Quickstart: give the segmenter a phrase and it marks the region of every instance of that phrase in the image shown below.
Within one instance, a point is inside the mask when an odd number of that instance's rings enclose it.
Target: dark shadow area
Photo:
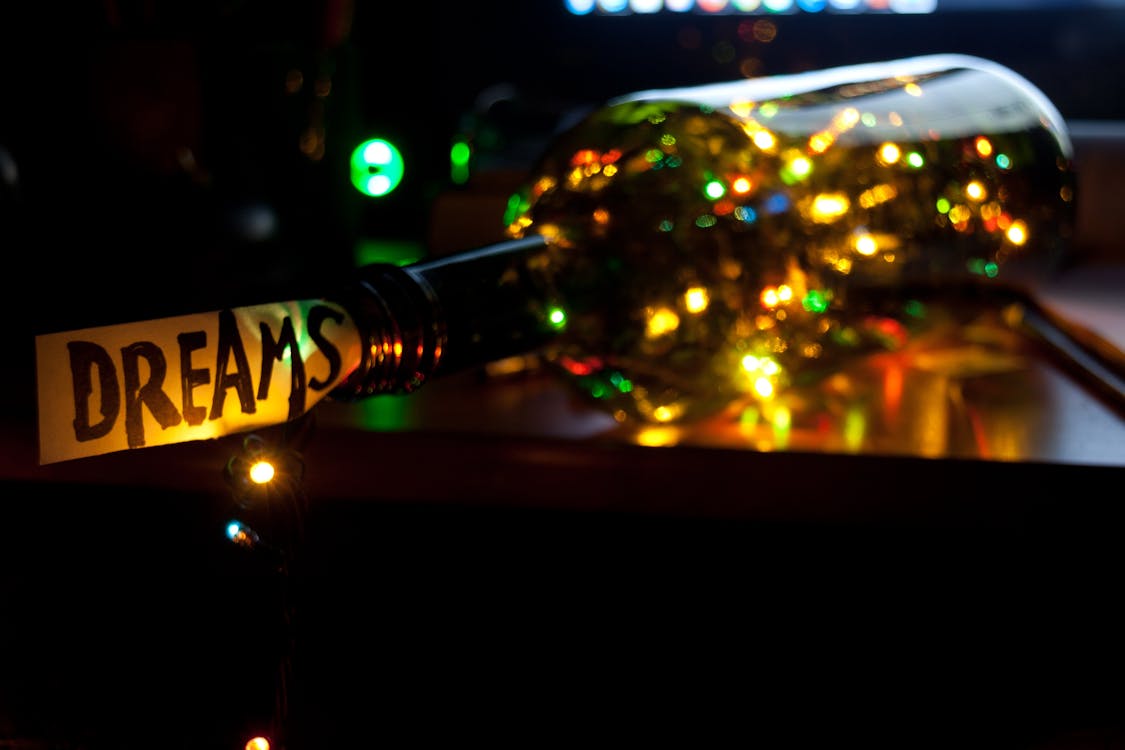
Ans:
[[[287,747],[469,740],[515,745],[603,738],[733,738],[791,745],[842,739],[889,745],[1033,748],[1077,732],[1121,740],[1121,614],[1115,602],[1121,551],[1112,543],[1121,513],[1101,511],[1081,523],[939,530],[894,524],[726,521],[671,515],[319,500],[308,514],[304,546],[291,548],[290,576],[281,577],[269,558],[229,544],[221,535],[227,506],[213,497],[137,491],[124,486],[54,487],[7,483],[2,539],[4,667],[0,680],[0,735],[40,742],[29,747],[106,748],[149,747],[235,747],[256,728],[270,728],[286,632],[294,636],[288,699]],[[282,620],[285,591],[293,605],[290,631]]]

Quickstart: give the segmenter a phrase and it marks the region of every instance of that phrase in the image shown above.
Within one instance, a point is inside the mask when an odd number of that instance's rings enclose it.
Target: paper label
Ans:
[[[37,336],[36,340],[40,465],[117,451],[218,437],[277,424],[299,417],[337,386],[360,362],[360,337],[354,323],[341,306],[321,300],[307,300],[237,308]]]

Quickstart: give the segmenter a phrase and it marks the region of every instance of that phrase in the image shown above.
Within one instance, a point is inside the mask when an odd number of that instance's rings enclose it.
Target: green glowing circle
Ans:
[[[351,180],[354,187],[361,193],[370,197],[379,197],[387,195],[395,189],[401,181],[404,173],[404,164],[402,156],[398,149],[390,142],[379,138],[374,138],[363,142],[353,150],[351,158]]]

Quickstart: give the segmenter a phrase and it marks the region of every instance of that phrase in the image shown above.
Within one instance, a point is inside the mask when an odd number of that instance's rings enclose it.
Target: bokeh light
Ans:
[[[393,191],[403,179],[405,167],[402,155],[394,144],[382,138],[374,138],[365,141],[357,146],[353,151],[351,159],[351,180],[354,187],[361,193],[370,197],[382,197]]]

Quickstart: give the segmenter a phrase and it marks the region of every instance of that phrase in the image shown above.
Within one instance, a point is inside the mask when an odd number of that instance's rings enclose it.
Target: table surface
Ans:
[[[803,394],[783,420],[733,413],[678,427],[621,423],[586,400],[546,366],[530,358],[438,378],[411,394],[349,402],[321,401],[308,413],[308,425],[281,425],[260,435],[300,453],[309,494],[329,499],[370,500],[666,512],[729,516],[853,519],[926,517],[980,519],[985,508],[1001,516],[1011,511],[1012,496],[993,489],[998,480],[1018,492],[1036,494],[1054,482],[1061,486],[1119,478],[1125,467],[1125,417],[1119,392],[1108,398],[1010,329],[990,324],[956,343],[864,358]],[[7,424],[0,470],[6,480],[75,484],[149,486],[226,493],[220,468],[241,449],[244,434],[37,466],[34,428],[25,424]],[[1054,311],[1114,349],[1125,346],[1125,264],[1108,264],[1065,273],[1035,293]],[[890,494],[878,490],[892,481],[902,489]],[[801,501],[783,500],[799,492]]]
[[[656,447],[706,448],[763,453],[776,452],[997,461],[1125,468],[1125,393],[1073,368],[1020,331],[988,317],[953,341],[946,340],[859,359],[831,377],[790,395],[790,408],[773,420],[759,413],[751,420],[740,407],[701,421],[680,425],[651,425],[615,421],[610,413],[578,395],[558,374],[534,358],[509,360],[482,371],[436,379],[414,394],[322,405],[321,425],[351,433],[429,433],[464,437],[519,438]],[[1116,358],[1125,345],[1125,264],[1100,264],[1062,273],[1033,292],[1042,304],[1080,332],[1090,335]]]

